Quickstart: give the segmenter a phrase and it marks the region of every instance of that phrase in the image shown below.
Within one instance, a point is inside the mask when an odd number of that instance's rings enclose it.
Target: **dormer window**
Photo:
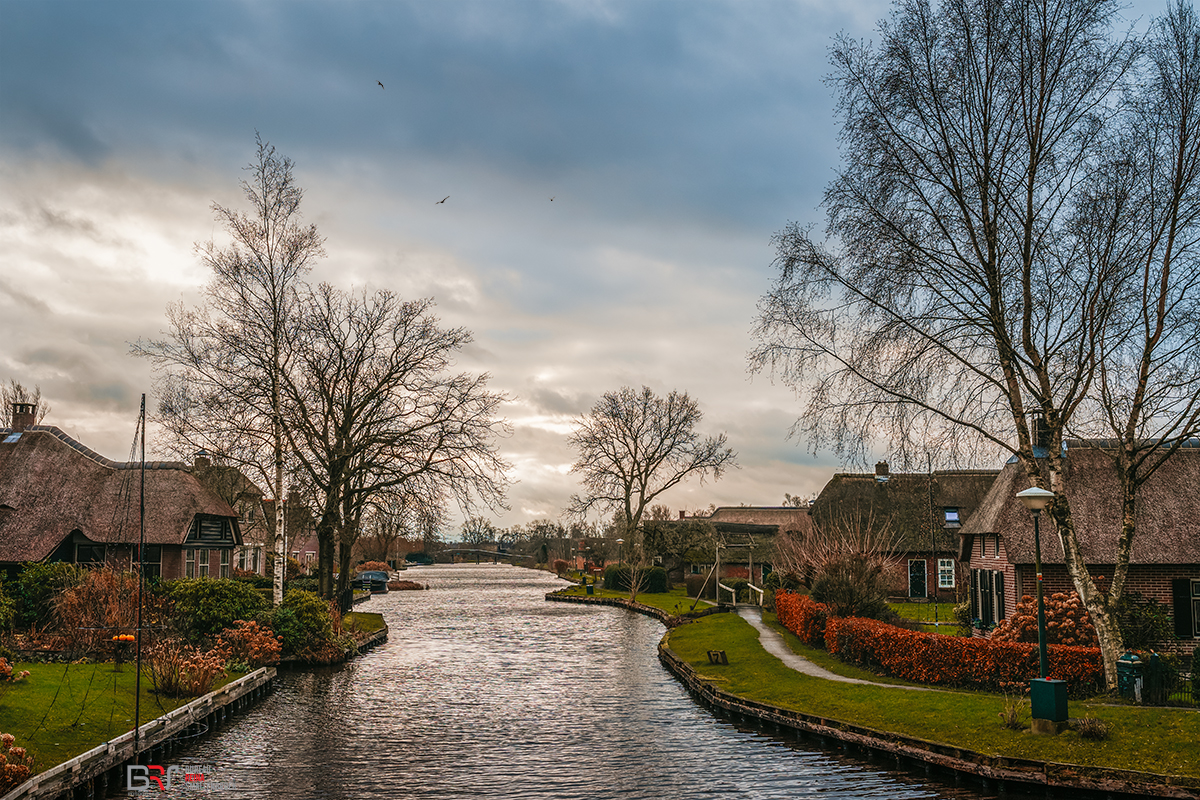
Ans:
[[[956,528],[960,526],[960,513],[958,508],[950,507],[943,508],[944,518],[944,527],[951,528]]]

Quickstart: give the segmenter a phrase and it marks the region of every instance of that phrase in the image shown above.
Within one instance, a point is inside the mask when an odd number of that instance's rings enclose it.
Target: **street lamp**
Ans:
[[[1039,663],[1039,678],[1031,681],[1031,706],[1034,733],[1057,734],[1067,719],[1067,688],[1065,681],[1048,679],[1048,661],[1043,591],[1043,576],[1041,560],[1039,520],[1041,511],[1054,500],[1055,494],[1039,487],[1031,487],[1015,495],[1034,516],[1034,531]]]
[[[1016,494],[1017,497],[1034,516],[1035,563],[1039,661],[1039,677],[1045,679],[1048,675],[1048,659],[1046,641],[1043,589],[1043,576],[1041,560],[1039,523],[1040,513],[1055,497],[1054,493],[1038,487],[1032,487]]]
[[[617,542],[619,547],[618,564],[623,563],[623,545],[624,539],[618,537]]]

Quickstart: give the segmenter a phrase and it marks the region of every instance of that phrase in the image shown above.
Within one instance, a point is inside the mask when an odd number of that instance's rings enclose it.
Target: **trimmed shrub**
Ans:
[[[893,676],[922,683],[1002,692],[1017,682],[1025,682],[1038,675],[1038,658],[1035,644],[995,642],[987,639],[945,636],[907,630],[874,620],[830,617],[826,622],[825,649],[845,661]],[[1070,692],[1077,697],[1091,695],[1102,685],[1103,673],[1099,648],[1057,645],[1049,648],[1050,677],[1066,681]]]
[[[182,628],[181,632],[188,640],[197,641],[213,637],[227,628],[233,627],[237,620],[252,619],[266,608],[267,602],[257,590],[245,582],[233,579],[193,578],[162,582],[159,586],[162,593],[173,601],[177,619]]]
[[[811,597],[781,590],[775,596],[776,614],[781,624],[796,635],[805,643],[814,647],[824,648],[826,624],[828,619],[828,609],[825,605],[815,602]]]
[[[357,573],[368,571],[377,571],[390,572],[391,568],[387,563],[379,561],[368,561],[358,564],[355,569]]]
[[[685,578],[685,586],[687,595],[694,598],[700,596],[702,590],[704,599],[714,599],[716,591],[715,581],[711,579],[705,582],[706,575],[687,575]]]
[[[568,571],[569,563],[564,559],[555,559],[552,565],[554,572],[559,575],[562,575]]]
[[[1152,598],[1148,600],[1137,592],[1127,591],[1118,603],[1116,617],[1126,649],[1135,651],[1152,649],[1162,642],[1173,638],[1173,625],[1167,607]]]
[[[604,588],[619,591],[629,591],[632,577],[632,572],[629,566],[624,564],[609,564],[605,569],[603,574]]]
[[[668,572],[661,566],[653,566],[643,572],[641,577],[642,591],[649,593],[664,593],[669,591],[670,586]]]

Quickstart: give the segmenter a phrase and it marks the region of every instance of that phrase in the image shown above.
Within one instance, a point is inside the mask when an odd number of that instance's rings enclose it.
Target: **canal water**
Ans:
[[[814,795],[824,798],[978,798],[982,795],[904,773],[893,772],[718,719],[694,700],[657,661],[656,647],[665,630],[658,621],[621,609],[544,601],[544,594],[565,584],[547,573],[501,565],[441,565],[409,569],[403,577],[429,584],[431,589],[375,596],[359,609],[383,614],[390,628],[389,642],[338,668],[281,672],[277,691],[249,712],[169,758],[188,773],[205,775],[205,782],[173,787],[172,795],[273,800],[408,798],[666,799],[675,798],[768,799]]]

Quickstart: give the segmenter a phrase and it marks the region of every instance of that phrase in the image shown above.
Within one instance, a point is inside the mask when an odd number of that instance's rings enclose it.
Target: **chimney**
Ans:
[[[35,403],[14,402],[12,405],[12,420],[11,427],[14,432],[23,432],[28,428],[36,425],[36,411],[37,407]]]
[[[679,512],[679,519],[685,519],[687,515],[687,514],[686,510],[681,509]]]
[[[886,478],[889,474],[889,466],[887,461],[879,461],[875,466],[875,474],[877,478],[882,477]]]
[[[194,458],[194,469],[204,469],[211,466],[211,460],[209,454],[205,449],[197,451]]]

